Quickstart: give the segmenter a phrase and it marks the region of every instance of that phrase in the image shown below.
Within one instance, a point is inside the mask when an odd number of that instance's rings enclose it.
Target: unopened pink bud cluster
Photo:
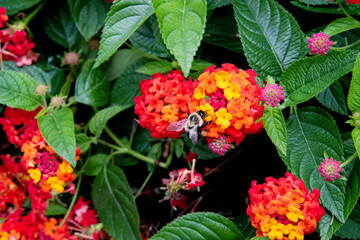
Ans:
[[[262,90],[262,94],[260,100],[265,102],[266,105],[271,105],[272,107],[276,107],[277,104],[280,103],[281,100],[284,100],[284,92],[282,87],[275,83],[276,84],[267,84],[265,89]]]
[[[215,139],[212,143],[209,143],[209,147],[212,151],[213,153],[218,154],[221,156],[222,156],[231,148],[231,144],[229,144],[225,136],[223,135],[221,135],[219,139]]]
[[[340,167],[341,164],[340,161],[335,161],[334,159],[330,158],[326,158],[323,160],[325,161],[320,164],[319,171],[321,176],[324,177],[325,181],[331,181],[331,182],[335,180],[335,178],[340,179],[341,177],[340,172],[342,172],[342,170]]]
[[[333,42],[329,40],[330,36],[325,34],[321,32],[318,33],[311,36],[313,37],[308,39],[309,45],[309,47],[311,54],[318,54],[325,55],[326,53],[333,44]]]

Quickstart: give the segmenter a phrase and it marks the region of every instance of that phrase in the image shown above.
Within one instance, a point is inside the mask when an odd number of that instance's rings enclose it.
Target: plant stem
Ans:
[[[117,150],[120,151],[124,152],[125,154],[126,150],[126,149],[123,148],[113,144],[107,142],[101,139],[97,139],[98,142],[103,145]]]
[[[348,45],[341,47],[336,48],[338,47],[332,47],[329,49],[338,51],[340,50],[344,50],[355,46],[359,44],[360,44],[360,40],[357,41],[349,45]]]
[[[339,0],[337,2],[337,3],[339,6],[342,12],[348,17],[354,20],[357,20],[355,19],[346,11],[342,5]]]
[[[78,182],[76,187],[76,191],[73,197],[69,207],[62,221],[59,225],[60,228],[66,221],[74,205],[77,198],[77,197],[81,183],[82,178],[82,174],[83,173],[79,172],[79,175]]]
[[[45,0],[43,3],[42,3],[27,16],[22,22],[23,22],[26,27],[27,25],[36,15],[42,8],[46,2]]]
[[[357,157],[357,152],[356,152],[351,156],[344,162],[340,165],[340,168],[343,168],[344,167],[354,159]]]
[[[135,200],[139,195],[140,195],[150,179],[155,169],[155,167],[148,175],[147,177],[138,191],[134,197]]]
[[[157,166],[157,165],[163,168],[167,168],[168,166],[167,164],[163,162],[159,162],[156,160],[149,157],[143,155],[131,149],[127,149],[127,151],[126,153],[138,159],[146,162]]]
[[[125,41],[125,45],[127,45],[130,49],[139,54],[144,56],[145,57],[156,60],[160,60],[162,59],[153,56],[142,51],[138,49],[126,42]]]
[[[123,142],[107,127],[109,126],[105,126],[104,129],[107,133],[112,139],[115,143],[117,143],[120,147],[125,148],[125,146]]]

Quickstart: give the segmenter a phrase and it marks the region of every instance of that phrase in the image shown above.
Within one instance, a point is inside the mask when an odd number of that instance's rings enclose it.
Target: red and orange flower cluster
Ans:
[[[273,240],[287,239],[296,240],[303,240],[305,235],[315,231],[317,222],[319,222],[321,217],[325,214],[325,210],[320,206],[319,201],[320,193],[318,189],[313,189],[313,193],[309,193],[302,180],[297,178],[290,173],[285,173],[286,178],[275,179],[271,177],[266,178],[266,183],[258,185],[256,181],[252,181],[252,186],[249,192],[251,202],[246,213],[250,216],[253,227],[257,228],[257,237],[267,236]]]
[[[36,184],[37,182],[45,191],[50,192],[54,189],[60,193],[64,191],[64,185],[71,182],[77,177],[73,173],[73,169],[69,163],[60,156],[57,155],[50,146],[46,143],[41,134],[37,125],[36,115],[40,109],[30,112],[19,109],[14,109],[7,107],[4,113],[4,117],[0,119],[0,125],[1,123],[10,143],[14,144],[21,149],[24,154],[21,158],[21,162]],[[77,147],[76,154],[76,161],[79,157],[80,151]]]
[[[7,22],[9,17],[5,14],[6,10],[0,6],[0,28],[4,27],[4,25],[9,27],[8,28],[0,29],[0,38],[1,48],[0,53],[5,61],[6,60],[15,61],[17,64],[17,66],[30,65],[34,62],[38,62],[39,55],[32,50],[35,46],[30,37],[26,35],[26,33],[23,29],[19,30],[17,24],[11,25]]]

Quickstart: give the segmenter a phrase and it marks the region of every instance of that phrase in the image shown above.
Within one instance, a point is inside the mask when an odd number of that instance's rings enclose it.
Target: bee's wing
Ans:
[[[171,123],[166,127],[166,130],[169,131],[174,131],[178,132],[185,128],[185,126],[187,121],[186,117],[185,119]]]
[[[198,139],[198,125],[195,125],[194,127],[190,129],[188,135],[189,133],[189,137],[193,144],[195,145],[197,143]]]

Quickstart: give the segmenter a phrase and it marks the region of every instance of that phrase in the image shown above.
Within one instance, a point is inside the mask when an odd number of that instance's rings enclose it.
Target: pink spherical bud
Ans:
[[[321,32],[318,33],[311,36],[313,37],[308,39],[309,45],[309,47],[311,54],[318,54],[325,55],[326,53],[330,48],[333,44],[333,42],[329,40],[330,36],[325,34]]]
[[[56,96],[52,98],[51,101],[51,105],[55,107],[60,107],[64,102],[63,98],[59,96]]]
[[[209,147],[212,151],[213,153],[218,154],[221,156],[222,156],[231,148],[231,144],[229,144],[225,136],[223,135],[221,135],[219,139],[215,139],[212,143],[209,143]]]
[[[48,90],[48,87],[46,85],[42,84],[41,84],[37,86],[35,90],[36,94],[45,96]]]
[[[325,157],[324,162],[321,163],[319,168],[318,169],[320,173],[321,176],[324,177],[325,181],[331,181],[331,182],[335,180],[335,178],[340,179],[341,177],[340,172],[342,172],[342,170],[340,167],[341,163],[338,161],[333,160],[335,159],[330,158],[326,158]]]
[[[275,83],[276,84],[267,84],[265,89],[262,90],[262,94],[260,100],[265,102],[266,105],[271,105],[272,107],[276,107],[277,104],[280,103],[281,100],[284,100],[284,92],[282,87]]]
[[[67,65],[73,66],[77,64],[79,61],[79,57],[80,57],[78,53],[74,52],[68,52],[70,53],[66,53],[64,57],[63,63]]]

